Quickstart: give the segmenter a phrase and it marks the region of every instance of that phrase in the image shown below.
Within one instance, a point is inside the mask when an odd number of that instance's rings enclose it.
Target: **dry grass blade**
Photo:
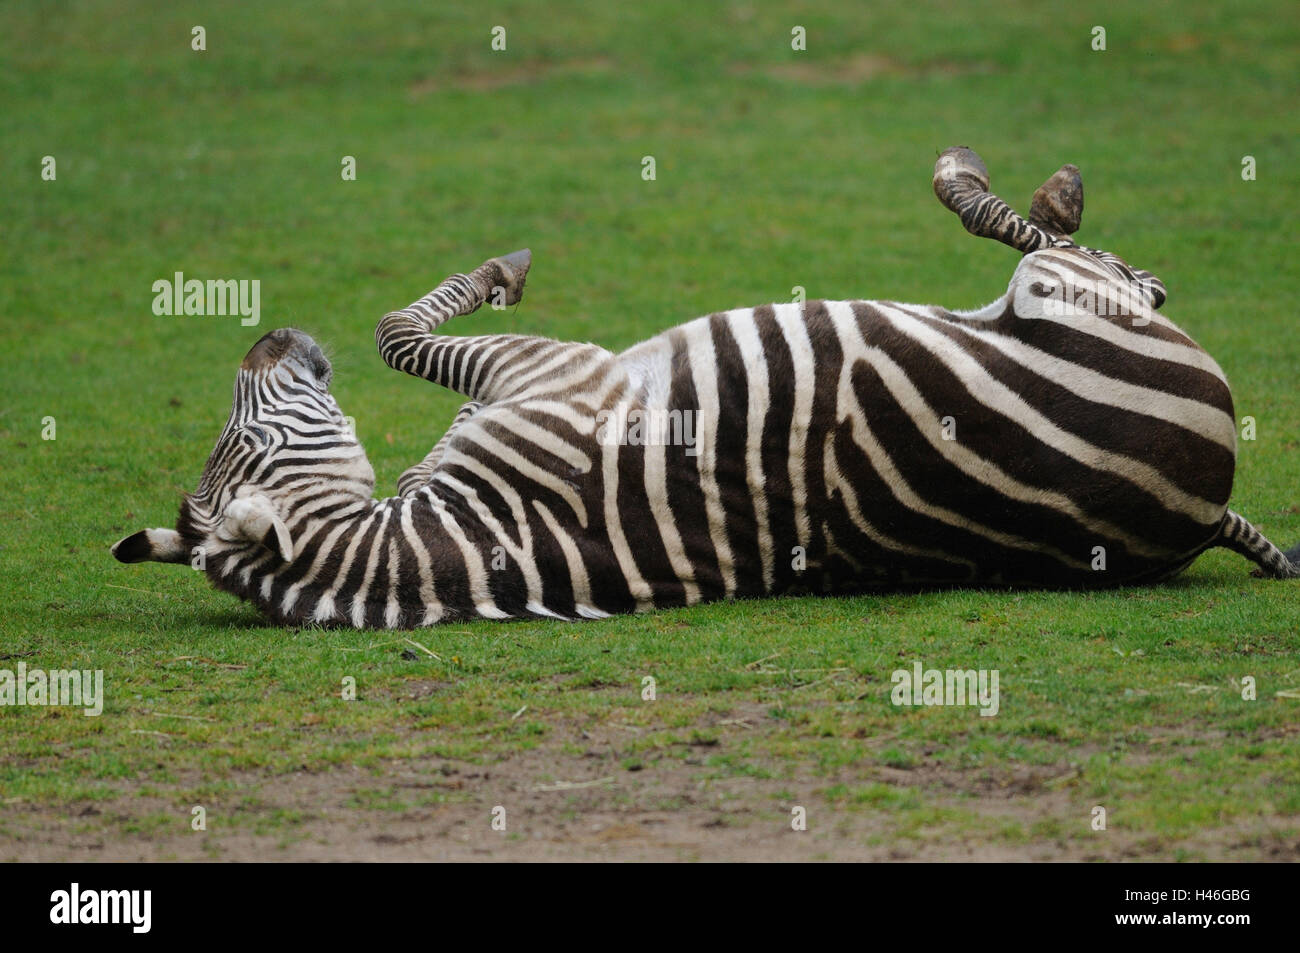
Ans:
[[[106,587],[154,595],[163,598],[167,598],[167,594],[131,587],[123,586],[112,584],[105,584]]]
[[[762,663],[778,657],[783,654],[781,651],[777,651],[777,652],[749,663],[743,668],[746,670],[753,670]]]
[[[552,784],[537,785],[534,790],[538,791],[563,791],[589,788],[607,784],[613,784],[615,779],[611,776],[590,781],[578,782],[559,781]]]
[[[438,661],[442,661],[441,657],[420,643],[408,637],[401,640],[419,649]]]
[[[214,722],[214,719],[203,717],[176,713],[172,713],[153,711],[149,711],[144,713],[156,717],[168,717],[207,722]]]

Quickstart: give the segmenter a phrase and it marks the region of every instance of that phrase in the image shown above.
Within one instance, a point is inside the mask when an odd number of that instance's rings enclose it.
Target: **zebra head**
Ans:
[[[1028,255],[1049,250],[1058,257],[1100,264],[1109,277],[1128,286],[1134,297],[1152,309],[1159,309],[1166,299],[1166,289],[1162,282],[1150,272],[1134,268],[1117,255],[1077,244],[1070,237],[1080,226],[1083,208],[1083,187],[1078,167],[1066,164],[1034,193],[1029,219],[1025,219],[991,191],[988,171],[978,154],[966,147],[952,147],[942,153],[936,163],[933,178],[934,193],[945,206],[958,215],[967,231],[977,236],[992,238]]]
[[[144,529],[115,543],[111,552],[121,562],[190,563],[197,547],[207,556],[242,551],[253,557],[291,561],[294,555],[293,516],[300,507],[316,513],[371,498],[375,475],[350,425],[329,390],[333,370],[319,346],[306,333],[286,327],[266,334],[247,353],[236,376],[232,411],[205,466],[196,492],[183,497],[176,528]]]

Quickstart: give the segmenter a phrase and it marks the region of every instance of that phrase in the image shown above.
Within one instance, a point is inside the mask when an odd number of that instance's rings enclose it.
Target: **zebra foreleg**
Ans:
[[[531,263],[531,251],[524,249],[509,255],[488,260],[469,274],[454,274],[445,279],[434,289],[404,309],[387,314],[376,326],[375,337],[380,354],[390,367],[413,375],[427,378],[459,390],[452,381],[454,364],[434,348],[472,339],[440,339],[432,336],[435,330],[452,318],[474,312],[487,300],[506,307],[521,300],[527,273]]]
[[[489,300],[506,306],[520,301],[531,257],[528,249],[488,261],[468,275],[453,275],[408,308],[385,315],[376,329],[376,341],[384,361],[397,370],[438,383],[484,405],[508,398],[545,381],[558,381],[592,374],[600,363],[614,360],[609,352],[594,345],[564,343],[533,336],[507,334],[453,337],[432,333],[453,316],[470,313]]]
[[[1229,548],[1256,563],[1259,568],[1253,571],[1252,575],[1265,578],[1300,578],[1300,544],[1285,553],[1268,540],[1252,525],[1237,513],[1228,510],[1221,525],[1218,538],[1212,545]]]
[[[404,309],[389,314],[380,322],[375,335],[381,345],[403,329],[430,333],[451,318],[473,312],[490,299],[503,305],[512,305],[521,300],[527,273],[531,264],[531,250],[523,249],[508,255],[488,260],[467,275],[458,273],[445,278],[437,287]]]
[[[419,463],[406,470],[398,480],[398,496],[406,496],[423,486],[432,475],[446,447],[457,428],[476,413],[483,405],[477,401],[471,401],[464,404],[457,413],[452,423],[427,456]]]

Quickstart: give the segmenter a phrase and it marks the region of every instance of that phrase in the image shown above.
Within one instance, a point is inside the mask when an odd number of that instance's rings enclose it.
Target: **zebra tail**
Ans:
[[[1221,525],[1218,537],[1212,545],[1229,548],[1251,560],[1260,567],[1251,574],[1265,578],[1300,578],[1300,544],[1285,553],[1272,543],[1244,518],[1232,510],[1228,510]]]

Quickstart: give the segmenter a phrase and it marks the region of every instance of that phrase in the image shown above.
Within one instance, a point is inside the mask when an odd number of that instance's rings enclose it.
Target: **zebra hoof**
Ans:
[[[493,259],[488,263],[497,265],[501,275],[501,285],[505,293],[505,304],[512,305],[521,300],[527,273],[531,265],[531,250],[526,248],[504,256]]]
[[[513,268],[521,269],[522,273],[526,273],[530,266],[531,262],[531,249],[525,248],[508,255],[502,256],[500,260]]]
[[[936,162],[933,179],[936,192],[939,192],[941,183],[945,184],[948,190],[955,188],[961,178],[973,179],[979,191],[988,191],[990,184],[988,171],[979,155],[972,149],[963,146],[949,148],[942,153]],[[964,186],[969,187],[968,181]]]
[[[944,151],[936,162],[932,182],[934,192],[944,206],[961,216],[977,197],[989,191],[989,178],[987,170],[977,153],[966,147],[953,147]]]
[[[1070,235],[1076,232],[1080,226],[1083,207],[1083,191],[1080,173],[1076,166],[1067,163],[1034,192],[1029,218],[1031,223],[1062,235]]]

